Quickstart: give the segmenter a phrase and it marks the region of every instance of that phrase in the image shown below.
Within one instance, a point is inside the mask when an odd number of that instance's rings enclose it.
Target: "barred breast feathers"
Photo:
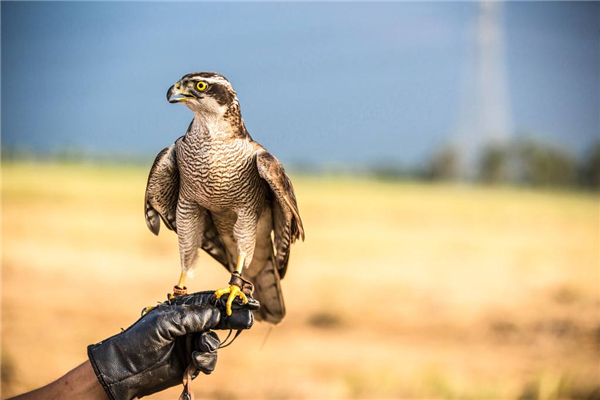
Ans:
[[[254,149],[241,118],[238,126],[232,126],[229,122],[222,119],[196,115],[178,149],[178,155],[180,162],[180,172],[183,185],[183,193],[192,198],[205,208],[216,212],[247,207],[257,210],[262,208],[262,204],[257,203],[265,200],[264,188],[257,173],[254,157]]]

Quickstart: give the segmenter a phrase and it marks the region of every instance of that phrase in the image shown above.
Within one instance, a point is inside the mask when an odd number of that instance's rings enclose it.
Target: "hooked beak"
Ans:
[[[176,103],[184,101],[189,99],[193,99],[197,98],[194,95],[187,93],[181,89],[181,85],[178,81],[176,84],[170,87],[167,93],[167,99],[169,103]]]

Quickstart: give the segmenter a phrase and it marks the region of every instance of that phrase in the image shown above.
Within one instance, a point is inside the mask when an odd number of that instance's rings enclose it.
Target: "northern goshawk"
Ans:
[[[233,273],[230,287],[216,291],[217,298],[229,292],[227,314],[231,314],[231,304],[237,295],[246,303],[247,299],[241,288],[241,274],[254,284],[254,297],[262,304],[256,318],[277,324],[286,314],[280,283],[286,272],[289,260],[291,244],[298,238],[304,239],[304,231],[292,184],[280,162],[262,146],[252,139],[245,126],[236,93],[229,81],[219,73],[199,72],[185,75],[167,91],[167,100],[171,103],[182,103],[194,112],[194,118],[185,134],[158,154],[150,171],[145,195],[145,217],[148,228],[158,236],[161,218],[167,228],[177,232],[181,262],[181,277],[174,289],[175,293],[185,293],[184,281],[187,273],[193,269],[200,247]]]

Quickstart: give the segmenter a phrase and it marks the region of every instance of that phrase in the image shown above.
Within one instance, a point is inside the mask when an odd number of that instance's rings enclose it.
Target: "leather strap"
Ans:
[[[242,291],[242,292],[248,296],[252,296],[254,290],[254,286],[253,283],[246,279],[241,276],[238,272],[234,271],[231,275],[231,278],[229,282],[230,285],[234,285],[239,287]]]
[[[194,400],[194,395],[191,389],[191,385],[193,378],[198,375],[200,371],[195,367],[193,363],[190,363],[183,375],[183,390],[178,400]],[[226,343],[230,336],[232,332],[230,329],[229,334],[223,342],[224,344],[218,347],[220,349],[226,347],[232,344],[242,332],[242,330],[238,330],[230,342]]]
[[[192,377],[199,372],[192,362],[187,368],[183,376],[183,390],[178,400],[194,400],[194,394],[191,390]]]
[[[173,295],[176,296],[182,296],[187,294],[187,287],[183,286],[185,287],[182,288],[176,285],[173,288]]]
[[[195,367],[193,363],[190,363],[183,376],[183,390],[178,400],[194,400],[194,395],[191,386],[192,380],[200,371]],[[238,286],[246,295],[252,297],[254,286],[250,281],[244,278],[237,272],[233,272],[230,279],[229,284]],[[231,329],[222,345],[219,346],[219,349],[226,347],[232,344],[242,332],[242,330],[237,330],[234,336],[228,344],[227,341],[231,335],[232,331]],[[177,293],[177,289],[181,289],[175,285],[174,289],[174,293],[176,296],[182,294]],[[182,290],[186,290],[186,287]]]
[[[231,329],[228,335],[221,345],[220,344],[219,349],[221,349],[227,347],[233,343],[238,337],[242,332],[242,330],[237,330],[236,333],[229,343],[226,343],[230,336],[232,332]]]

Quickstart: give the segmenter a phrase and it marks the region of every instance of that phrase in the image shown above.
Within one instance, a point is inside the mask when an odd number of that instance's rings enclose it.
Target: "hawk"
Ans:
[[[161,219],[167,228],[177,233],[181,266],[181,275],[173,293],[185,293],[185,277],[194,268],[198,255],[198,249],[202,249],[225,267],[232,275],[229,287],[216,291],[217,298],[228,293],[227,314],[231,315],[231,304],[238,295],[245,304],[247,299],[241,288],[244,278],[254,284],[254,297],[262,304],[256,318],[276,324],[286,315],[280,281],[285,276],[289,261],[291,244],[300,238],[304,241],[304,231],[292,183],[280,162],[250,136],[243,121],[236,92],[228,80],[220,74],[211,72],[198,72],[185,75],[167,91],[167,100],[171,103],[182,103],[195,114],[185,134],[158,154],[150,171],[145,196],[145,217],[148,228],[155,234],[159,233]]]

